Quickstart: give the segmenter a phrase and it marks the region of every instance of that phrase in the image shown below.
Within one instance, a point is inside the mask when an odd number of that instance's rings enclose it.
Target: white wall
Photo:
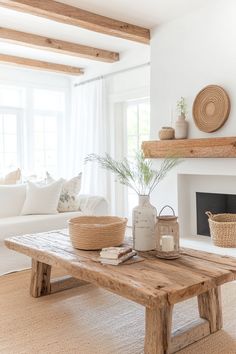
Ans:
[[[235,20],[236,4],[235,0],[218,0],[212,1],[208,0],[205,6],[189,14],[156,28],[152,33],[151,50],[151,138],[157,141],[158,131],[162,126],[171,125],[171,109],[174,113],[174,121],[176,117],[175,107],[176,101],[182,96],[186,97],[189,110],[188,119],[190,127],[189,136],[191,138],[222,136],[236,136],[236,76],[235,72],[236,54],[236,24]],[[223,86],[227,91],[231,100],[231,111],[228,121],[219,131],[211,134],[204,133],[198,130],[193,121],[191,111],[194,98],[201,89],[208,84],[217,84]],[[236,159],[187,159],[164,180],[152,195],[152,202],[158,209],[165,204],[172,204],[178,213],[178,197],[177,174],[211,175],[236,175]],[[156,164],[161,163],[157,159]]]
[[[152,33],[151,48],[151,97],[152,139],[157,138],[157,131],[164,125],[170,125],[171,121],[171,116],[170,112],[171,108],[175,111],[176,101],[182,96],[186,97],[189,109],[190,132],[189,137],[208,137],[209,134],[200,132],[195,126],[191,114],[193,100],[198,92],[205,86],[209,84],[217,84],[223,86],[228,92],[230,96],[232,105],[229,119],[222,129],[210,135],[211,137],[216,136],[236,135],[236,123],[235,125],[236,113],[235,103],[236,97],[236,77],[235,73],[236,51],[236,24],[235,20],[236,4],[235,0],[216,0],[214,1],[207,1],[205,6],[185,16],[156,28]]]
[[[149,65],[121,73],[110,77],[108,80],[110,99],[117,101],[120,101],[130,99],[135,99],[144,96],[142,95],[149,96],[150,94],[150,67]]]

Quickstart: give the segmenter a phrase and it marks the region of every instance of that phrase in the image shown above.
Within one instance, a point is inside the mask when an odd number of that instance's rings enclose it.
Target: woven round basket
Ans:
[[[85,250],[98,250],[105,247],[119,246],[123,243],[126,229],[127,219],[114,216],[81,216],[69,220],[69,233],[72,244],[74,248]]]
[[[230,100],[228,95],[225,90],[221,87],[216,85],[209,85],[200,91],[196,97],[193,106],[193,114],[194,120],[196,125],[201,131],[210,133],[215,131],[222,127],[228,118],[230,111]]]
[[[209,218],[208,220],[209,222],[210,231],[213,242],[216,246],[223,247],[236,247],[236,214],[231,214],[227,213],[223,214],[217,214],[213,215],[210,211],[206,212],[206,213]]]
[[[158,134],[159,134],[159,139],[162,140],[169,140],[174,139],[174,129],[171,127],[162,127]]]

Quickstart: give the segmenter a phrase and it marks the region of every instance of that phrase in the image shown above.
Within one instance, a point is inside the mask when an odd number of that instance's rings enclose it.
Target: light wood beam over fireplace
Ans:
[[[75,7],[62,3],[50,0],[0,0],[0,5],[11,9],[32,14],[33,15],[44,17],[56,21],[84,28],[92,31],[99,32],[104,34],[118,37],[129,40],[148,44],[150,40],[150,30],[148,29],[100,15]]]
[[[190,139],[170,140],[146,141],[142,142],[142,149],[146,158],[163,158],[172,156],[186,158],[236,158],[236,137],[218,137],[216,138],[210,138]]]
[[[0,39],[8,42],[26,46],[50,51],[74,56],[81,57],[93,60],[105,62],[115,62],[119,60],[119,55],[118,53],[96,48],[65,41],[50,38],[28,33],[18,31],[6,28],[0,27]]]
[[[70,75],[80,75],[84,74],[83,69],[76,67],[65,65],[53,63],[37,60],[20,57],[2,54],[0,54],[0,62],[3,63],[20,66],[32,69],[36,69],[45,71],[49,71],[53,72],[62,73]]]

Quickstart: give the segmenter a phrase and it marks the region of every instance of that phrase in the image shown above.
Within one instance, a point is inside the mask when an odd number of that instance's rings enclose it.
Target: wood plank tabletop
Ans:
[[[123,264],[118,266],[104,265],[100,264],[97,260],[99,253],[98,251],[84,251],[73,249],[67,230],[59,230],[50,232],[11,237],[5,240],[5,243],[8,248],[27,255],[41,262],[66,269],[70,275],[102,287],[114,292],[122,296],[148,307],[158,306],[162,306],[167,302],[173,304],[203,293],[213,288],[222,284],[236,279],[236,258],[223,256],[190,249],[181,249],[181,258],[174,260],[165,260],[156,258],[154,251],[138,253],[144,259],[140,262],[136,262],[129,264]]]

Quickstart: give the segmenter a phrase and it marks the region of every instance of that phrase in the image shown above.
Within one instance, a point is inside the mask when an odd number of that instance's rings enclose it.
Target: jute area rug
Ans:
[[[36,299],[29,297],[29,271],[11,274],[0,277],[0,354],[61,354],[143,354],[144,328],[144,308],[120,297],[98,288],[89,285]],[[222,292],[224,316],[224,329],[213,335],[198,342],[179,352],[179,354],[236,354],[236,283],[231,283],[224,286]],[[174,320],[175,326],[184,324],[197,316],[196,300],[191,300],[176,306]]]

